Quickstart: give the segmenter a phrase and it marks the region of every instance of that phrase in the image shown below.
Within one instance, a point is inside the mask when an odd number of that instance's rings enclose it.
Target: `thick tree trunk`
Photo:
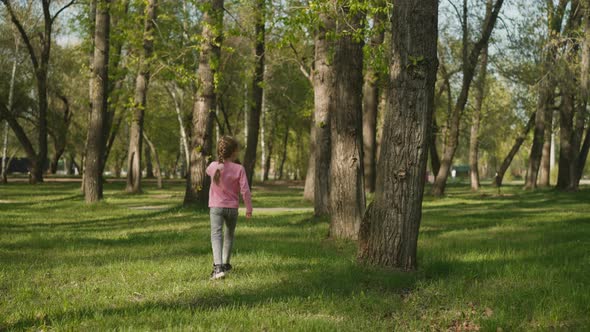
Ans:
[[[562,102],[560,109],[560,146],[558,170],[557,188],[561,190],[568,190],[572,179],[570,178],[572,177],[570,165],[574,162],[573,157],[574,153],[572,144],[573,132],[573,118],[575,106],[575,97],[573,93],[568,91],[563,93]]]
[[[540,168],[538,180],[538,186],[545,187],[550,186],[551,170],[551,152],[553,129],[553,114],[554,100],[552,95],[548,98],[548,103],[545,108],[545,122],[544,141],[542,151],[542,155],[540,164]]]
[[[245,153],[244,158],[244,166],[249,184],[252,185],[254,170],[257,158],[257,149],[259,136],[260,120],[262,106],[264,75],[265,45],[265,4],[266,0],[256,0],[255,21],[255,33],[256,37],[255,54],[256,59],[255,64],[252,94],[253,101],[251,110],[248,115],[248,133]]]
[[[429,134],[434,106],[434,92],[437,69],[438,0],[424,0],[417,2],[393,0],[394,9],[392,16],[392,32],[395,37],[392,42],[392,54],[390,74],[391,86],[387,111],[385,113],[382,145],[378,165],[375,198],[364,217],[360,232],[359,251],[359,259],[364,262],[405,270],[415,270],[417,266],[417,242],[422,210],[422,202],[427,159]],[[420,59],[414,59],[416,54],[420,54]]]
[[[108,86],[109,35],[110,35],[110,0],[100,0],[97,7],[96,14],[94,41],[94,58],[92,69],[91,109],[86,146],[85,170],[83,182],[85,199],[87,203],[93,203],[102,199],[103,195],[102,160],[105,145],[103,133],[107,114]]]
[[[485,96],[488,60],[488,45],[486,45],[482,51],[479,74],[476,86],[476,103],[473,112],[470,133],[469,155],[470,175],[470,179],[471,189],[475,191],[479,190],[480,186],[479,163],[479,131],[482,114],[481,116]],[[491,16],[492,6],[492,0],[487,0],[486,5],[486,17]]]
[[[584,36],[582,48],[581,73],[581,80],[580,85],[582,104],[578,112],[578,121],[585,122],[585,113],[590,95],[590,1],[587,0],[582,1],[583,9],[583,20]],[[585,136],[577,159],[575,175],[575,186],[576,190],[582,177],[590,148],[590,124],[586,130]],[[578,123],[577,130],[580,130],[580,126]],[[584,125],[582,123],[582,131]]]
[[[209,157],[212,153],[212,142],[213,116],[215,108],[216,95],[215,82],[215,75],[218,69],[222,39],[223,17],[223,0],[210,0],[203,15],[203,27],[198,70],[198,88],[194,101],[192,120],[191,153],[184,200],[184,204],[197,204],[207,206],[210,180],[206,173],[206,169]]]
[[[487,16],[483,24],[482,35],[472,48],[470,52],[467,51],[468,43],[467,33],[468,29],[466,22],[463,28],[464,33],[463,44],[463,75],[461,91],[458,97],[452,112],[450,120],[450,130],[447,142],[445,145],[440,169],[432,188],[432,194],[435,196],[442,196],[445,191],[447,179],[450,171],[459,140],[460,124],[460,119],[468,100],[470,87],[474,77],[476,68],[480,55],[485,47],[487,46],[504,0],[497,0],[492,9]],[[464,15],[467,16],[467,5],[464,1]],[[462,21],[467,22],[466,17]]]
[[[534,112],[529,119],[520,136],[517,137],[514,144],[508,154],[503,161],[500,167],[497,171],[495,177],[495,187],[502,187],[503,178],[511,163],[517,153],[525,140],[529,132],[535,123],[536,116],[537,112]]]
[[[333,49],[333,42],[329,34],[334,31],[335,23],[332,17],[326,14],[320,14],[320,22],[318,25],[315,37],[315,62],[313,75],[314,97],[314,125],[316,126],[315,159],[314,204],[314,215],[320,216],[329,214],[330,176],[331,150],[331,145],[330,122],[331,114],[334,110],[334,97],[335,92],[334,81],[334,72],[332,55]]]
[[[308,166],[306,174],[304,192],[304,198],[312,203],[314,200],[314,183],[316,170],[315,169],[315,161],[316,127],[312,120],[310,139],[310,146],[309,153]]]
[[[362,102],[363,77],[363,45],[355,39],[353,35],[342,28],[337,30],[338,38],[336,42],[334,53],[335,81],[335,106],[331,121],[331,130],[330,199],[330,211],[331,215],[330,234],[331,238],[357,239],[362,217],[365,211],[364,173],[363,168]],[[339,17],[343,21],[337,23],[340,27],[345,26],[344,21],[355,30],[360,28],[361,16],[357,13],[348,13],[350,3],[346,2]]]
[[[363,126],[364,160],[364,167],[365,187],[368,192],[374,192],[375,188],[376,165],[377,159],[377,144],[376,140],[377,124],[377,120],[379,105],[379,85],[381,82],[381,76],[378,70],[373,65],[369,64],[364,77],[363,98]],[[373,27],[374,31],[370,41],[370,46],[374,53],[378,53],[377,50],[383,44],[385,31],[382,26],[386,18],[381,14],[377,14],[374,18]]]
[[[154,44],[154,38],[155,22],[157,15],[157,8],[158,4],[157,0],[148,0],[145,10],[144,32],[143,39],[143,52],[140,57],[139,62],[140,69],[136,78],[136,82],[132,120],[130,127],[130,135],[128,153],[127,179],[126,192],[131,193],[137,193],[141,192],[141,183],[142,171],[141,167],[142,155],[142,146],[144,118],[150,74],[150,63],[153,52]]]

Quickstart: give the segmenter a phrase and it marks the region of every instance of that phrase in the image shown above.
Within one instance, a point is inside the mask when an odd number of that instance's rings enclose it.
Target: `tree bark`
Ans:
[[[191,153],[184,200],[184,205],[195,204],[207,206],[210,180],[206,173],[208,159],[212,152],[212,140],[213,118],[216,99],[215,76],[218,70],[222,40],[223,18],[223,0],[209,0],[204,7],[202,39],[200,47],[200,52],[198,72],[198,88],[194,101],[192,120]]]
[[[500,167],[497,171],[495,177],[495,187],[501,187],[502,185],[504,176],[516,154],[517,154],[519,150],[526,138],[529,132],[535,123],[536,117],[537,112],[534,112],[530,117],[520,136],[517,137],[514,144],[508,154],[503,161]]]
[[[255,65],[252,89],[252,96],[253,100],[249,114],[248,125],[248,131],[246,147],[244,158],[244,166],[250,187],[252,185],[254,170],[257,158],[257,149],[259,136],[260,122],[260,118],[262,110],[263,86],[264,82],[265,42],[265,4],[265,0],[256,0],[255,19],[255,33],[256,37],[255,54]]]
[[[330,32],[334,31],[335,23],[332,16],[322,12],[320,15],[320,21],[316,29],[315,38],[315,53],[313,79],[314,95],[314,125],[316,126],[315,145],[315,170],[314,193],[314,216],[320,216],[329,214],[330,176],[331,150],[331,135],[330,122],[331,114],[334,110],[334,97],[335,92],[334,81],[334,73],[332,54],[334,45],[329,35]]]
[[[91,100],[92,107],[89,119],[89,124],[86,145],[86,154],[84,171],[83,188],[86,203],[94,203],[102,199],[103,193],[102,160],[104,153],[105,142],[103,133],[107,114],[108,101],[108,69],[109,53],[110,21],[110,0],[99,0],[97,4],[95,25],[94,42],[94,59],[92,67]]]
[[[374,192],[375,188],[375,180],[377,156],[377,144],[376,140],[377,124],[377,120],[379,105],[379,85],[381,82],[381,75],[375,65],[369,64],[364,76],[363,99],[363,121],[364,167],[365,187],[368,192]],[[373,52],[377,52],[378,48],[383,44],[385,31],[382,26],[386,19],[382,13],[378,13],[373,19],[373,27],[374,31],[370,41],[370,47]]]
[[[585,117],[585,111],[587,107],[590,96],[590,0],[582,0],[583,10],[583,43],[582,47],[581,74],[581,79],[580,86],[582,103],[580,108],[578,111],[578,121],[582,121],[582,125],[578,124],[577,128],[578,132],[583,130]],[[583,175],[585,166],[590,148],[590,126],[587,126],[586,132],[577,160],[575,175],[575,188],[577,188]]]
[[[309,153],[308,166],[306,174],[304,192],[304,198],[312,203],[314,200],[314,183],[316,170],[315,167],[315,161],[316,127],[312,120],[310,136],[310,146]]]
[[[417,2],[393,0],[394,9],[392,16],[392,34],[397,37],[392,40],[390,76],[391,83],[387,109],[385,113],[382,141],[383,147],[380,151],[374,202],[369,207],[364,217],[360,232],[359,251],[359,259],[364,262],[405,270],[415,270],[417,266],[417,242],[422,210],[422,204],[428,149],[428,143],[434,106],[434,93],[438,63],[437,56],[438,18],[438,0],[424,0]]]
[[[432,188],[432,193],[435,197],[444,195],[447,180],[458,144],[459,140],[460,124],[460,119],[468,100],[470,87],[474,77],[477,64],[481,53],[488,43],[504,1],[505,0],[497,0],[485,20],[483,24],[482,34],[480,38],[473,46],[470,52],[467,51],[467,44],[468,40],[466,36],[468,30],[466,12],[467,14],[467,6],[464,2],[464,20],[463,57],[463,75],[461,91],[452,112],[450,122],[450,130],[448,139],[445,145],[440,168]]]
[[[356,31],[361,28],[361,17],[359,13],[350,11],[350,2],[345,2],[338,17],[337,38],[334,51],[335,85],[335,106],[330,123],[331,130],[330,197],[330,212],[331,216],[330,233],[331,238],[350,239],[356,240],[365,208],[364,176],[363,163],[362,104],[363,74],[363,47],[360,41],[356,41],[349,29]]]
[[[130,126],[130,133],[128,153],[127,181],[126,192],[131,193],[141,193],[141,184],[142,170],[141,168],[144,119],[149,81],[150,77],[150,63],[154,47],[154,32],[157,15],[157,8],[158,4],[157,0],[148,0],[145,10],[145,16],[143,38],[143,50],[139,60],[139,71],[135,83],[136,83],[132,118]]]

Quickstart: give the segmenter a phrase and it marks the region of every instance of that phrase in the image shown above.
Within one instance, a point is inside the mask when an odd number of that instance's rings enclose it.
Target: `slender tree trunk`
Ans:
[[[266,134],[265,130],[266,102],[266,89],[263,89],[262,100],[260,128],[260,140],[261,156],[260,163],[261,167],[264,167],[266,158],[266,143],[265,138],[266,140],[265,134]],[[260,175],[260,180],[264,182],[264,168]],[[265,72],[266,75],[266,69]]]
[[[151,179],[155,178],[153,165],[152,160],[151,152],[151,148],[148,144],[145,147],[145,161],[146,175],[146,179]],[[145,138],[145,133],[144,135],[144,140]]]
[[[545,122],[544,141],[542,151],[542,155],[540,165],[540,169],[538,181],[538,186],[545,187],[550,186],[551,170],[551,149],[552,145],[553,125],[553,114],[554,100],[552,95],[548,98],[548,103],[545,108]]]
[[[264,174],[263,181],[268,181],[269,179],[269,173],[271,165],[272,156],[273,150],[273,145],[272,140],[269,140],[268,147],[268,152],[266,155],[266,157],[264,165]],[[272,137],[272,133],[270,136]]]
[[[508,154],[503,161],[500,167],[497,171],[495,177],[495,183],[496,187],[501,187],[503,180],[505,174],[514,158],[528,135],[528,134],[535,123],[536,117],[537,112],[534,112],[529,119],[520,136],[517,137],[514,144]]]
[[[469,155],[471,189],[475,191],[479,190],[480,186],[479,163],[479,129],[482,115],[481,115],[486,92],[486,84],[488,60],[488,45],[486,44],[482,51],[478,79],[476,85],[476,102],[474,110],[473,110],[470,134]],[[490,17],[492,10],[492,0],[487,0],[486,5],[486,17]]]
[[[93,72],[91,80],[92,80],[91,98],[92,107],[89,121],[89,125],[86,146],[85,170],[83,182],[83,187],[86,203],[93,203],[102,199],[103,195],[102,160],[105,145],[103,132],[107,114],[108,86],[108,71],[109,49],[110,23],[110,0],[99,0],[96,12],[95,30],[94,39],[94,59],[92,67]]]
[[[364,77],[363,98],[363,132],[364,154],[364,167],[365,187],[368,192],[374,192],[375,188],[375,182],[377,151],[376,133],[377,129],[377,120],[379,105],[379,86],[381,79],[381,75],[373,65],[369,64]],[[374,16],[373,28],[375,31],[370,41],[370,46],[374,53],[378,49],[383,44],[385,31],[382,26],[386,19],[381,13]]]
[[[222,39],[223,17],[223,0],[209,0],[206,5],[206,9],[203,14],[203,27],[198,70],[198,89],[194,101],[192,120],[191,153],[184,200],[184,204],[197,204],[207,206],[210,180],[206,173],[208,159],[212,152],[212,145],[213,117],[216,99],[215,78],[219,63]]]
[[[315,38],[315,62],[313,75],[314,97],[314,125],[316,126],[315,133],[315,170],[314,193],[314,215],[319,216],[329,214],[330,177],[331,147],[330,118],[334,108],[334,102],[333,97],[335,93],[333,59],[332,60],[333,44],[329,33],[334,31],[335,23],[331,16],[324,13],[320,15],[320,22],[317,27]]]
[[[310,139],[310,144],[309,153],[308,166],[306,174],[304,192],[304,198],[312,202],[314,201],[314,183],[316,170],[315,167],[315,161],[316,127],[312,120]]]
[[[130,129],[130,135],[128,153],[127,182],[126,189],[127,193],[140,193],[142,172],[141,166],[142,156],[142,145],[144,118],[150,74],[150,63],[153,52],[154,44],[154,37],[155,21],[157,17],[157,8],[158,4],[157,0],[148,0],[145,10],[145,15],[143,45],[143,52],[140,57],[140,68],[136,80],[135,93],[133,111]]]
[[[155,176],[157,179],[157,188],[161,190],[163,186],[162,171],[158,153],[156,148],[152,141],[150,140],[144,132],[143,134],[146,142],[149,148],[150,152],[153,156],[155,164]]]
[[[440,159],[437,148],[436,139],[438,131],[439,131],[436,119],[435,114],[433,114],[432,121],[432,126],[430,132],[429,150],[430,160],[432,173],[435,177],[440,170],[441,162],[440,164]]]
[[[18,37],[15,32],[14,38],[15,42],[15,47],[13,57],[13,62],[12,66],[10,83],[9,87],[7,108],[9,112],[12,111],[14,95],[15,82],[17,65],[18,65],[18,58],[19,42]],[[7,153],[8,153],[9,121],[5,121],[4,126],[3,143],[1,172],[0,177],[1,175],[0,183],[7,183],[8,157]]]
[[[182,107],[181,100],[176,92],[176,87],[169,88],[167,87],[168,92],[171,96],[173,100],[178,121],[179,125],[179,130],[181,142],[181,147],[184,154],[185,160],[190,160],[189,146],[188,139],[182,116]]]
[[[336,42],[334,53],[335,81],[335,106],[331,121],[331,134],[330,195],[330,211],[331,215],[330,234],[331,238],[357,239],[362,217],[365,211],[365,203],[363,157],[362,111],[363,68],[363,47],[361,42],[356,41],[350,32],[346,32],[344,26],[350,26],[355,30],[361,28],[361,14],[349,12],[349,2],[345,2],[338,19],[342,19],[336,32],[339,36]]]
[[[535,119],[533,141],[529,158],[529,162],[525,184],[525,189],[533,190],[537,188],[537,181],[542,155],[543,146],[544,142],[545,128],[548,100],[550,92],[550,88],[551,84],[548,82],[541,82],[539,89],[539,94]]]
[[[248,180],[249,185],[251,186],[257,157],[257,149],[259,136],[260,120],[262,109],[263,86],[264,82],[265,54],[265,4],[266,0],[256,0],[255,19],[255,33],[256,37],[255,54],[255,65],[252,89],[252,102],[248,120],[248,131],[247,140],[244,158],[244,166]]]
[[[101,173],[104,173],[114,142],[117,136],[122,122],[126,117],[123,113],[117,116],[117,111],[124,107],[121,102],[121,94],[117,92],[123,89],[125,78],[125,74],[113,81],[113,77],[110,77],[108,94],[109,98],[106,121],[103,131],[104,140],[106,144],[104,155],[101,161]],[[119,76],[111,74],[118,72],[121,63],[123,47],[126,42],[124,39],[119,38],[110,41],[111,45],[111,50],[110,54],[109,69],[111,76]],[[120,20],[128,14],[129,8],[129,0],[121,0],[123,11],[111,15],[111,31],[120,30]]]
[[[290,128],[289,129],[289,124],[287,121],[287,126],[286,126],[284,135],[283,140],[283,152],[281,158],[279,169],[279,180],[283,180],[283,175],[284,165],[286,161],[287,157],[288,147],[289,132]]]
[[[378,165],[375,198],[364,217],[360,232],[359,251],[359,259],[364,262],[405,270],[415,270],[417,266],[417,242],[422,210],[422,204],[427,158],[429,134],[434,106],[434,93],[437,69],[438,0],[422,0],[417,2],[393,0],[394,9],[392,16],[392,31],[393,35],[390,72],[391,86],[387,111],[385,113],[382,144]],[[412,60],[417,53],[422,58]]]
[[[482,31],[482,36],[468,52],[468,40],[467,35],[468,31],[467,20],[467,4],[464,0],[464,16],[463,20],[464,24],[463,29],[464,34],[463,39],[463,75],[461,91],[458,97],[452,112],[450,120],[450,130],[448,139],[445,145],[440,168],[432,188],[432,194],[435,196],[442,196],[445,191],[447,179],[450,171],[459,140],[460,124],[460,119],[468,100],[470,87],[474,77],[477,64],[481,53],[488,43],[504,1],[502,0],[497,0],[485,20]]]

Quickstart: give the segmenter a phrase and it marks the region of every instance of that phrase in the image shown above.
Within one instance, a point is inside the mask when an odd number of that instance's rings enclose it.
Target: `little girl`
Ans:
[[[212,178],[209,196],[210,217],[211,225],[211,237],[214,265],[211,275],[211,280],[223,278],[232,268],[230,260],[238,214],[240,191],[246,207],[246,219],[250,218],[252,214],[251,194],[244,167],[235,161],[239,152],[238,142],[233,138],[228,136],[224,136],[219,139],[217,146],[218,161],[212,162],[207,168],[206,173]],[[224,222],[226,226],[224,239],[222,239],[222,233]]]

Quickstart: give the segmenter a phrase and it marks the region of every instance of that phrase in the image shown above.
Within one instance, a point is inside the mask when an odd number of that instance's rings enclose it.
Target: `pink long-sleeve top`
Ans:
[[[209,207],[226,208],[239,208],[239,194],[241,193],[244,202],[246,206],[247,213],[251,213],[252,209],[251,194],[244,167],[242,165],[231,162],[220,163],[214,160],[207,168],[206,172],[211,178],[211,185],[209,195]],[[220,177],[219,184],[216,184],[213,178],[218,168],[220,171]]]

